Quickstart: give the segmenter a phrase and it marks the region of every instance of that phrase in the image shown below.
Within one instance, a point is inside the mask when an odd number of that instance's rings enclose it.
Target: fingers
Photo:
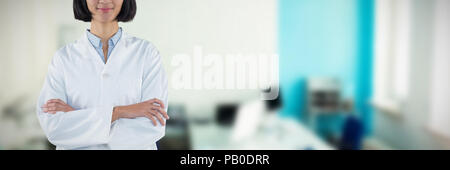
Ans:
[[[58,112],[57,108],[55,107],[43,107],[42,109],[44,113],[56,114],[54,113]]]
[[[44,107],[42,107],[42,111],[45,113],[48,113],[49,112],[48,108]]]
[[[42,108],[43,112],[48,113],[52,113],[53,115],[55,111],[58,111],[58,105],[55,104],[55,103],[51,103],[49,104],[45,104]]]
[[[58,99],[52,99],[50,100],[49,100],[41,107],[43,112],[45,113],[56,114],[56,112],[63,111],[64,111],[64,106],[66,105],[62,100]]]
[[[165,126],[165,122],[164,121],[160,115],[161,114],[159,114],[154,111],[152,113],[154,117],[156,117],[158,119],[162,126]]]
[[[151,120],[153,125],[156,126],[157,126],[157,123],[152,114],[147,114],[144,116]]]
[[[52,100],[48,100],[44,106],[57,106],[59,104],[64,106],[67,105],[66,103],[59,99],[50,99]]]
[[[58,103],[48,103],[44,105],[47,107],[56,107],[61,104]]]
[[[165,106],[163,102],[160,100],[155,98],[147,101],[152,104],[156,103],[160,105],[160,107],[165,108]]]
[[[58,106],[50,106],[48,107],[42,107],[42,109],[44,113],[48,113],[55,114],[57,112],[63,111],[63,108],[62,108]]]
[[[156,110],[157,111],[163,115],[165,119],[170,119],[170,118],[164,109],[158,106],[151,106],[151,107],[152,110]]]
[[[50,103],[59,103],[63,105],[66,105],[66,103],[59,99],[50,99],[52,100],[48,100],[47,103],[47,104]]]
[[[153,115],[158,118],[162,125],[164,125],[164,121],[163,121],[161,116],[160,115],[161,114],[164,118],[166,119],[170,119],[170,118],[164,108],[165,108],[165,106],[163,102],[160,100],[155,98],[147,101],[147,102],[151,104],[150,109],[151,107],[151,112],[155,114]],[[161,113],[159,114],[158,113],[154,113],[154,111]],[[157,103],[156,104],[160,105],[158,106],[153,104]]]

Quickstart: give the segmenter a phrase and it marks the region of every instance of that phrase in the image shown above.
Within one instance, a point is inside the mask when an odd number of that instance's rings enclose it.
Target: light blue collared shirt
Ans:
[[[100,56],[103,62],[106,63],[105,61],[105,57],[102,49],[103,45],[100,38],[90,32],[89,28],[87,31],[87,36],[90,42],[93,46]],[[108,59],[110,55],[116,44],[117,44],[121,37],[122,33],[122,28],[119,28],[118,32],[113,35],[108,41],[108,50],[107,57]]]

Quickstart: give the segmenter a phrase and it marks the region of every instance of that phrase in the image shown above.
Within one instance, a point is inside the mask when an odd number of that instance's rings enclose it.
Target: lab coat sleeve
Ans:
[[[55,55],[52,60],[48,68],[48,73],[45,79],[44,84],[39,96],[36,108],[37,115],[40,124],[49,141],[54,145],[68,149],[73,149],[100,144],[104,144],[108,143],[111,124],[113,106],[108,106],[86,109],[82,109],[70,112],[58,112],[55,114],[44,113],[41,108],[49,99],[59,99],[67,103],[67,97],[65,91],[64,76],[64,72],[61,60],[60,60],[59,56]]]
[[[126,134],[128,138],[117,137],[119,138],[113,137],[109,144],[110,148],[115,150],[128,149],[154,149],[155,143],[161,139],[165,134],[165,126],[162,126],[158,120],[156,126],[154,126],[151,120],[145,117],[140,117],[132,119],[119,119],[116,127],[113,131],[114,136],[120,136]],[[139,102],[143,102],[152,99],[156,98],[162,101],[166,107],[164,108],[167,113],[168,99],[168,82],[165,71],[163,68],[161,61],[161,57],[156,49],[150,44],[143,56],[143,65],[141,83],[141,93]],[[166,121],[163,117],[164,122]]]
[[[166,74],[162,64],[161,57],[158,51],[154,46],[150,46],[146,56],[143,71],[142,85],[141,92],[141,102],[156,98],[160,100],[164,103],[166,113],[168,109],[168,82]],[[157,122],[157,126],[154,126],[151,121],[147,118],[137,118],[135,123],[132,125],[135,130],[140,132],[140,139],[144,144],[142,145],[151,145],[155,143],[162,138],[165,134],[165,126],[162,126],[158,120]],[[166,123],[166,121],[162,115],[161,116]]]

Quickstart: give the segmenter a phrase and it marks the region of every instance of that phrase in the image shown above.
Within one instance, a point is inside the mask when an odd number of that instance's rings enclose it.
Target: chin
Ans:
[[[115,18],[100,18],[96,20],[103,23],[105,23],[111,22],[115,21]]]
[[[99,22],[112,22],[114,21],[116,17],[112,14],[97,14],[92,18],[95,20]]]

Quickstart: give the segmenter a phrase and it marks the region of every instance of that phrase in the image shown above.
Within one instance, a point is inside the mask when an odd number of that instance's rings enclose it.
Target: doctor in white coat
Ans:
[[[161,57],[155,47],[147,41],[128,35],[118,26],[118,22],[128,22],[134,18],[136,11],[136,0],[73,0],[75,18],[82,21],[91,22],[91,26],[79,40],[62,48],[56,52],[49,66],[47,75],[37,103],[37,117],[49,141],[60,149],[157,149],[156,142],[165,135],[165,122],[169,118],[166,112],[168,104],[168,81],[161,62]]]

